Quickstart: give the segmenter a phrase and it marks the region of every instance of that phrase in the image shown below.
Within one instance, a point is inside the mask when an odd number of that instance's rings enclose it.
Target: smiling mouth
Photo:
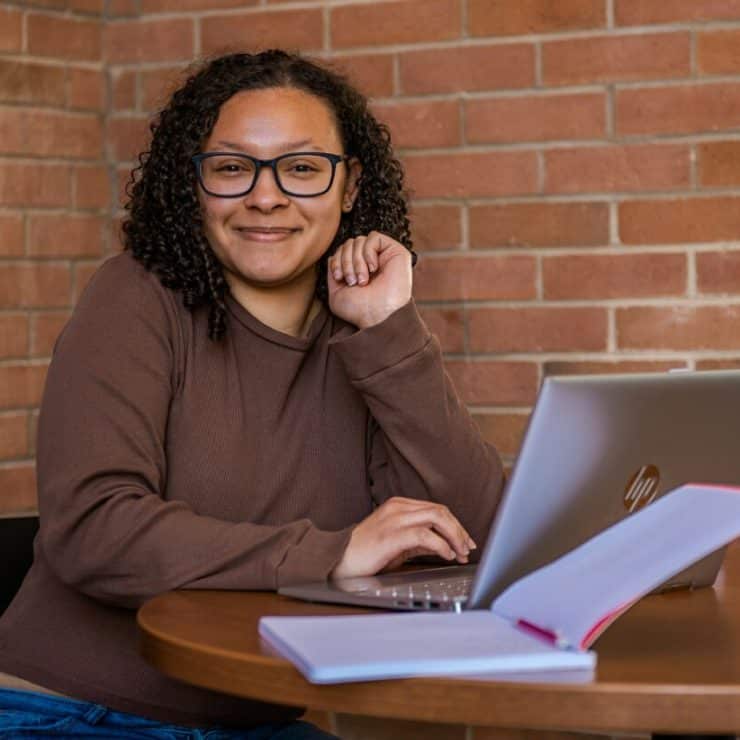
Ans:
[[[297,228],[271,227],[238,227],[234,229],[238,234],[248,239],[259,241],[279,241],[288,237],[299,231]]]

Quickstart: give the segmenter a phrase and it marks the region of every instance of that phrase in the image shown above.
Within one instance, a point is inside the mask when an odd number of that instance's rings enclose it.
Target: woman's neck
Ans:
[[[277,331],[296,337],[306,336],[314,320],[321,308],[321,303],[315,296],[315,280],[307,281],[303,284],[272,287],[266,289],[248,285],[241,281],[232,280],[226,274],[233,298],[262,323]]]

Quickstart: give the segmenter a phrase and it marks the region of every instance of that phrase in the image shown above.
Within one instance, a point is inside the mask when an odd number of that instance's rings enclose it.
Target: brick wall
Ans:
[[[540,381],[545,374],[740,366],[740,0],[299,0],[0,0],[0,513],[35,507],[33,456],[37,410],[53,342],[96,264],[117,248],[112,228],[120,214],[118,197],[132,161],[145,142],[148,119],[175,83],[183,66],[202,54],[280,45],[322,56],[350,74],[391,128],[413,192],[413,230],[422,259],[416,274],[416,297],[445,350],[448,369],[487,437],[512,461]],[[371,720],[336,719],[344,737],[381,736]],[[430,726],[384,723],[382,737],[430,737]],[[501,733],[437,727],[439,737],[501,738]]]
[[[281,45],[332,60],[372,98],[375,111],[391,128],[412,189],[414,236],[423,257],[417,270],[415,292],[427,320],[442,341],[451,374],[486,435],[512,461],[538,386],[544,374],[740,366],[740,247],[740,86],[740,2],[733,0],[397,0],[370,3],[351,0],[107,0],[30,0],[0,3],[0,492],[0,510],[33,506],[33,442],[36,411],[53,340],[96,262],[115,248],[110,226],[117,218],[116,200],[137,152],[145,145],[148,119],[178,79],[185,64],[206,53]]]
[[[0,513],[35,508],[34,452],[36,419],[46,370],[55,337],[68,316],[86,276],[108,248],[107,222],[110,205],[109,171],[105,160],[104,119],[107,101],[104,64],[102,54],[103,0],[48,0],[36,3],[0,3]]]

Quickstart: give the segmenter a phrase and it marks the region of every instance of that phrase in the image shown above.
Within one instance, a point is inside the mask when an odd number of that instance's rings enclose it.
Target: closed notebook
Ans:
[[[740,536],[740,488],[688,483],[612,527],[562,557],[514,583],[495,600],[489,610],[473,610],[460,613],[390,613],[350,616],[304,617],[262,617],[259,627],[260,635],[315,684],[408,677],[490,673],[495,674],[594,669],[597,655],[588,649],[601,632],[637,600],[686,567]]]

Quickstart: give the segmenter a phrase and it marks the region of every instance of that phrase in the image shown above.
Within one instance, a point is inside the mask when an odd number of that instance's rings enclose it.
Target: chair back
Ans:
[[[4,516],[0,517],[0,614],[2,614],[10,603],[18,590],[33,561],[33,541],[39,527],[38,515],[22,515]]]

